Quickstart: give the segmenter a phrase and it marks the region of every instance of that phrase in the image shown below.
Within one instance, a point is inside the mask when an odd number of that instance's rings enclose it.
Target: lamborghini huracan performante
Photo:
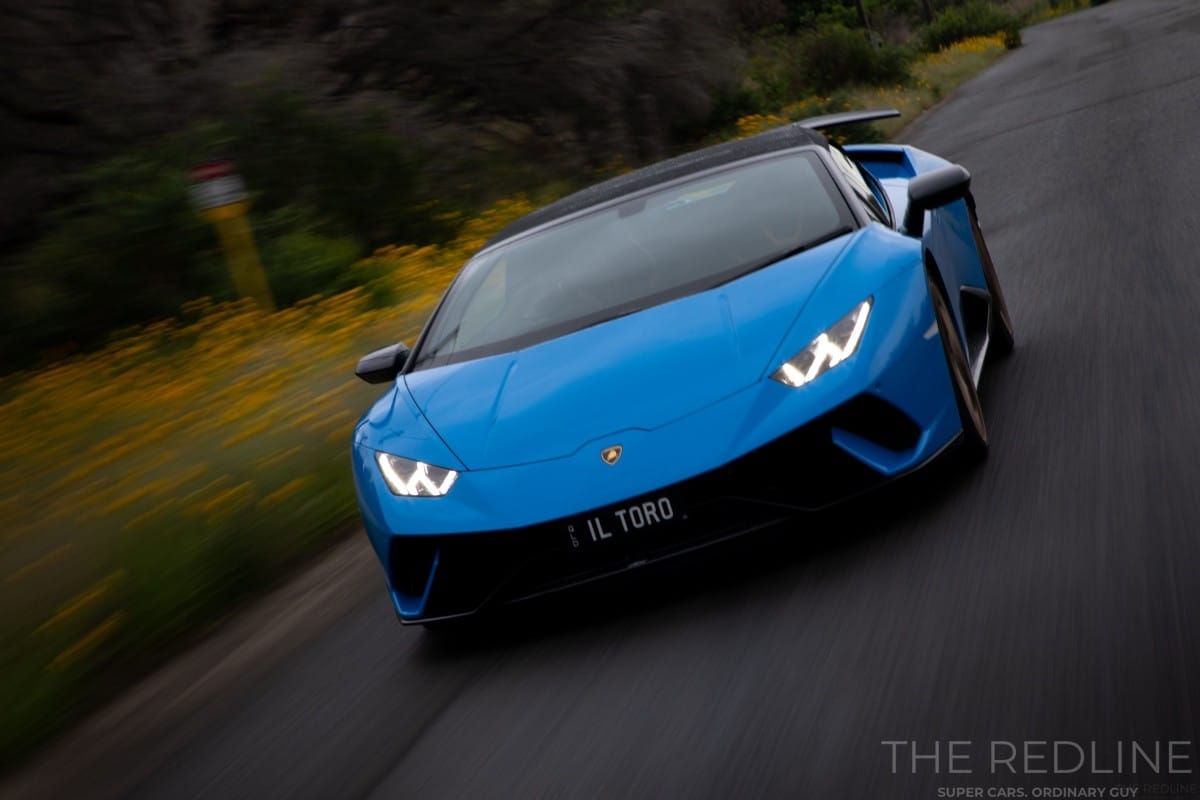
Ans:
[[[353,469],[362,517],[401,622],[431,623],[530,598],[643,565],[844,500],[925,465],[952,445],[971,457],[984,456],[988,438],[977,389],[984,363],[1013,349],[1010,320],[976,214],[967,170],[916,148],[898,145],[836,146],[819,130],[895,115],[891,110],[825,116],[700,150],[632,172],[575,193],[510,224],[471,258],[448,288],[411,351],[398,343],[363,357],[356,373],[368,382],[389,384],[386,394],[359,420],[353,435]]]

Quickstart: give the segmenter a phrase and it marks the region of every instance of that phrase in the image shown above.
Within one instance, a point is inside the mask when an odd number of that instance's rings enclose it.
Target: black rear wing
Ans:
[[[873,110],[853,111],[842,112],[814,117],[798,121],[796,125],[814,130],[818,130],[868,122],[900,116],[900,112],[894,109],[877,109]]]

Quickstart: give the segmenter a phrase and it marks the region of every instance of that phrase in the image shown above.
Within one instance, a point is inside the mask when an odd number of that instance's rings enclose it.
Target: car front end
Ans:
[[[522,600],[660,559],[844,500],[925,464],[952,441],[961,428],[933,316],[919,248],[876,226],[857,231],[727,284],[510,353],[409,373],[362,419],[354,435],[354,472],[365,526],[383,566],[396,612],[403,622],[424,622],[475,613],[486,606]],[[798,316],[788,298],[802,283],[808,295]],[[389,456],[401,458],[401,475],[388,475]],[[684,336],[701,343],[694,353],[685,343],[661,345]]]

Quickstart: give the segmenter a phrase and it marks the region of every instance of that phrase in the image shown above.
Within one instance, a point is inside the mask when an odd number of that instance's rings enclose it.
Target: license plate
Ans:
[[[678,521],[683,516],[669,496],[661,496],[607,509],[594,515],[567,523],[566,530],[573,548],[579,548],[632,534]]]

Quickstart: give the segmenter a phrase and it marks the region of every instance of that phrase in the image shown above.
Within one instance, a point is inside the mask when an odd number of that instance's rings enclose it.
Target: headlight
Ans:
[[[389,488],[396,495],[407,497],[443,497],[451,488],[458,476],[456,471],[380,452],[376,454],[376,460],[383,477]]]
[[[805,348],[786,362],[772,374],[772,378],[790,387],[800,387],[810,382],[851,356],[860,344],[874,298],[868,298],[856,306],[853,310],[816,338]]]

